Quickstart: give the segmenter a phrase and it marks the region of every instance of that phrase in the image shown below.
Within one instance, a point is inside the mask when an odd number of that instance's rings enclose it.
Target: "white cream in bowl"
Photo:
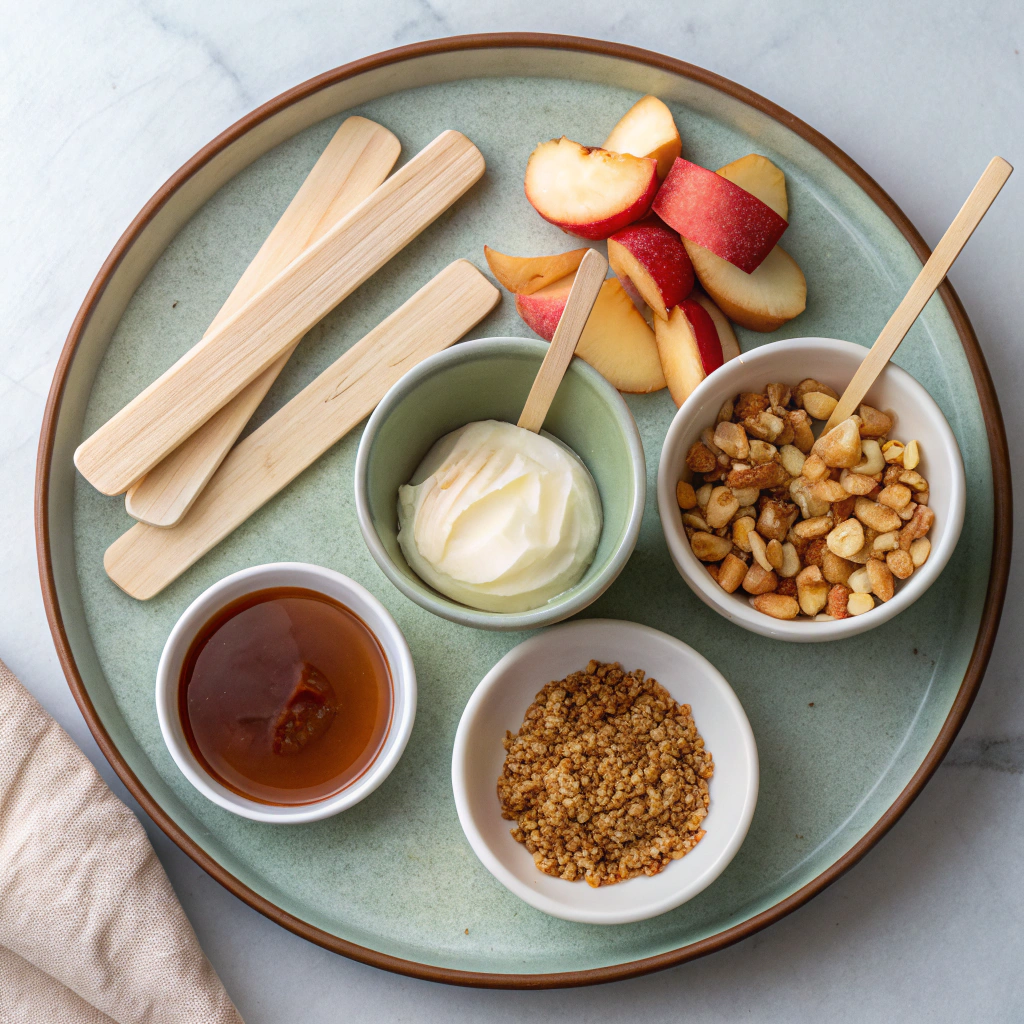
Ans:
[[[408,484],[398,488],[399,544],[411,568],[435,590],[468,606],[489,611],[516,612],[538,607],[579,582],[593,559],[601,535],[602,511],[596,484],[581,460],[571,450],[549,438],[499,420],[473,422],[441,438],[429,451]]]

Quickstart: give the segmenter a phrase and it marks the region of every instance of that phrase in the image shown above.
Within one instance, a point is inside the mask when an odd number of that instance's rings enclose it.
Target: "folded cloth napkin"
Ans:
[[[108,788],[86,757],[0,660],[0,1021],[55,1024],[242,1024],[241,1018],[205,956],[138,819]]]

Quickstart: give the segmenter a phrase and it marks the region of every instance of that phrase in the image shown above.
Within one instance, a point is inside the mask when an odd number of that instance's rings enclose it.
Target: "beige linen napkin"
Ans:
[[[201,948],[139,821],[105,784],[86,757],[0,660],[0,1022],[63,1024],[243,1024]]]

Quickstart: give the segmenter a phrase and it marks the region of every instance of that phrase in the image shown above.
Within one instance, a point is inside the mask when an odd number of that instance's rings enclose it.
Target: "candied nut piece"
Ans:
[[[792,597],[797,597],[797,592],[795,578],[780,578],[776,593]]]
[[[918,440],[911,440],[904,449],[903,464],[906,470],[910,471],[916,469],[920,461],[920,448]]]
[[[867,564],[852,573],[846,584],[856,593],[870,593],[872,589],[872,585],[871,578],[868,573]]]
[[[803,466],[801,475],[807,482],[815,482],[829,476],[829,468],[822,457],[818,453],[813,453],[806,458]]]
[[[734,412],[734,402],[731,398],[724,402],[719,411],[716,422],[720,423],[729,421],[732,419]]]
[[[679,507],[684,510],[688,510],[694,508],[697,504],[696,493],[691,483],[680,480],[676,486],[676,496]]]
[[[781,570],[784,560],[783,547],[779,540],[773,539],[767,542],[766,547],[766,557],[772,568],[777,571]]]
[[[717,530],[727,525],[740,506],[739,502],[731,490],[727,487],[722,486],[714,488],[705,511],[705,519],[712,530]]]
[[[835,554],[826,547],[822,552],[821,571],[825,579],[831,584],[838,583],[848,584],[849,579],[855,568],[855,564]]]
[[[838,403],[837,399],[821,392],[813,391],[805,393],[803,397],[804,409],[812,418],[825,421],[831,416]]]
[[[811,496],[828,504],[841,501],[848,497],[848,493],[837,481],[827,478],[813,482],[807,489]]]
[[[931,548],[931,543],[929,539],[924,536],[913,541],[910,546],[909,551],[914,568],[918,568],[924,564],[929,556]]]
[[[834,398],[838,401],[840,396],[831,388],[812,378],[806,378],[797,385],[793,392],[793,401],[799,408],[803,407],[805,395],[810,392],[820,393]]]
[[[813,539],[809,542],[802,556],[805,565],[815,565],[820,566],[822,562],[824,551],[827,550],[826,538],[822,536]]]
[[[801,609],[807,616],[813,616],[819,612],[825,607],[830,590],[829,584],[824,580],[820,569],[816,566],[807,566],[796,576],[797,595]]]
[[[696,490],[695,494],[697,502],[697,506],[703,511],[707,507],[713,488],[712,483],[706,483]]]
[[[748,433],[754,437],[767,442],[773,442],[782,434],[785,424],[783,419],[768,411],[762,411],[753,416],[746,417],[740,421]]]
[[[765,539],[783,541],[800,512],[798,508],[794,503],[768,498],[763,502],[757,524],[757,530]]]
[[[912,542],[926,534],[934,523],[935,515],[931,509],[924,505],[918,504],[911,519],[900,531],[900,549],[908,551]]]
[[[806,411],[802,409],[787,412],[787,422],[794,432],[793,444],[805,455],[810,452],[814,442],[814,437],[810,417]]]
[[[730,539],[716,536],[710,533],[696,532],[691,539],[691,548],[698,559],[705,562],[718,562],[731,552],[733,544]]]
[[[746,460],[749,455],[749,439],[741,424],[730,422],[719,422],[714,432],[714,443],[727,455],[733,459]]]
[[[750,594],[755,595],[771,592],[777,588],[778,578],[772,569],[765,570],[757,561],[752,561],[746,573],[742,583],[743,589]]]
[[[804,476],[792,480],[789,489],[790,496],[800,509],[802,515],[806,518],[812,518],[824,515],[829,512],[829,503],[817,499],[810,493],[808,484]]]
[[[900,518],[891,507],[879,504],[867,498],[858,498],[855,505],[854,514],[859,521],[880,533],[885,533],[900,528]]]
[[[795,477],[800,476],[806,459],[806,457],[799,447],[792,444],[783,445],[779,450],[780,462],[789,475]]]
[[[773,412],[780,416],[785,416],[785,407],[789,404],[792,392],[789,385],[782,383],[770,383],[764,388]]]
[[[910,502],[913,493],[909,487],[901,483],[894,483],[882,489],[877,498],[878,503],[889,507],[896,511],[904,507]]]
[[[710,472],[716,468],[717,464],[716,456],[705,445],[698,441],[693,444],[689,450],[686,459],[686,464],[693,472],[702,473]]]
[[[904,452],[904,447],[900,441],[890,440],[880,446],[885,463],[902,465]]]
[[[885,466],[882,481],[883,486],[888,486],[899,482],[899,478],[904,471],[902,466],[898,464]]]
[[[760,489],[755,487],[737,488],[731,488],[741,507],[754,506],[760,496]]]
[[[849,518],[853,515],[855,504],[858,499],[852,495],[842,500],[831,504],[831,513],[834,521],[837,524]]]
[[[827,536],[826,541],[829,550],[840,557],[849,558],[857,554],[865,546],[865,536],[861,522],[857,519],[848,519],[834,528]]]
[[[717,581],[722,588],[728,593],[732,593],[739,588],[747,572],[748,567],[742,559],[730,552],[720,564]]]
[[[844,468],[840,478],[840,483],[843,489],[850,495],[863,496],[868,494],[875,489],[877,483],[872,476],[859,473]]]
[[[862,448],[858,426],[852,418],[848,418],[819,437],[812,449],[812,453],[819,454],[827,466],[835,468],[853,468],[862,460]]]
[[[754,465],[758,465],[775,461],[778,450],[775,446],[765,441],[758,439],[754,439],[749,442],[750,452],[750,457],[749,461]]]
[[[711,528],[702,516],[695,512],[687,512],[682,515],[682,521],[685,526],[697,530],[707,532],[711,532]]]
[[[904,469],[899,478],[899,482],[915,492],[926,492],[928,489],[928,483],[919,473],[914,470],[908,470]]]
[[[870,476],[883,472],[886,464],[878,441],[873,439],[862,439],[862,459],[852,468],[852,472]]]
[[[874,608],[874,600],[870,594],[860,593],[853,593],[849,595],[847,603],[847,609],[850,616],[856,616],[866,613]]]
[[[733,523],[733,543],[743,551],[748,552],[752,551],[749,536],[756,528],[755,520],[751,517],[742,517]]]
[[[775,462],[770,462],[759,465],[731,470],[726,479],[727,485],[731,488],[739,488],[756,487],[760,489],[770,489],[786,482],[789,478],[782,466]]]
[[[824,515],[802,520],[794,524],[793,531],[798,537],[809,540],[826,536],[834,527],[834,523],[830,515]]]
[[[912,501],[902,509],[898,510],[897,514],[903,522],[909,522],[912,518],[917,507],[917,502]]]
[[[756,530],[748,533],[747,537],[753,557],[757,564],[767,571],[771,571],[774,567],[768,559],[766,543]]]
[[[792,543],[788,542],[782,544],[782,565],[777,570],[780,576],[785,580],[796,576],[801,569],[801,561],[796,548]]]
[[[720,574],[720,565],[712,563],[713,564],[706,564],[705,567],[713,579],[718,582]]]
[[[880,534],[872,541],[872,551],[883,553],[896,549],[899,545],[899,535],[898,531],[891,531],[889,532]]]
[[[866,564],[865,569],[869,577],[872,592],[884,603],[890,600],[894,594],[894,579],[893,574],[886,564],[881,560],[872,558]]]
[[[851,593],[850,589],[841,584],[836,584],[829,590],[825,608],[826,612],[834,619],[841,619],[849,617],[848,602]]]
[[[893,418],[885,413],[862,403],[859,410],[861,422],[860,432],[862,437],[869,438],[875,438],[887,436],[893,427]]]
[[[897,548],[896,550],[890,551],[885,555],[886,564],[894,576],[902,581],[911,576],[915,568],[913,562],[912,556],[908,550]]]
[[[788,620],[795,619],[800,610],[800,606],[794,597],[773,593],[765,593],[754,597],[751,601],[752,606],[758,611],[777,619]]]
[[[765,394],[749,392],[739,394],[735,400],[733,416],[738,420],[742,420],[755,416],[759,413],[769,409],[770,401]]]

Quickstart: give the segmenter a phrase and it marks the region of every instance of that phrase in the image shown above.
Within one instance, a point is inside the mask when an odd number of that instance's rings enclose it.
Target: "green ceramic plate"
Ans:
[[[932,591],[897,619],[861,637],[830,645],[783,645],[730,626],[696,599],[671,566],[653,502],[649,502],[636,552],[615,585],[585,615],[633,619],[680,637],[710,659],[735,687],[754,729],[761,757],[761,799],[746,842],[725,874],[698,898],[652,921],[620,927],[579,926],[544,916],[513,897],[477,862],[458,825],[449,779],[452,742],[462,709],[476,683],[524,634],[475,631],[432,616],[399,594],[378,569],[361,541],[353,504],[353,465],[360,432],[355,431],[170,588],[145,605],[122,594],[102,571],[103,551],[130,523],[120,500],[101,496],[72,472],[73,447],[197,341],[346,112],[378,119],[401,138],[406,160],[445,127],[459,128],[482,148],[489,170],[474,190],[310,333],[272,390],[256,419],[267,416],[453,258],[467,256],[481,266],[484,242],[512,253],[541,253],[567,247],[572,241],[536,216],[522,194],[523,165],[536,142],[562,134],[597,145],[626,108],[646,91],[661,95],[675,111],[686,156],[711,167],[756,150],[787,171],[792,221],[785,243],[807,273],[810,300],[803,316],[772,336],[740,333],[745,348],[779,337],[824,335],[870,343],[916,274],[926,247],[902,215],[860,168],[806,126],[757,96],[692,66],[630,48],[555,37],[492,36],[420,44],[341,68],[279,98],[243,120],[191,160],[146,206],[104,266],[77,319],[55,378],[41,444],[37,509],[44,596],[68,679],[104,751],[143,805],[183,848],[240,897],[310,939],[370,963],[420,976],[471,984],[550,985],[606,980],[668,965],[732,942],[798,906],[857,860],[902,813],[948,748],[979,683],[998,620],[1008,559],[1009,502],[1005,442],[992,387],[968,322],[950,289],[931,302],[896,358],[934,394],[957,435],[971,481],[967,521],[958,550]],[[154,703],[154,672],[167,633],[186,605],[212,582],[244,566],[275,560],[309,561],[343,571],[385,602],[409,639],[420,680],[419,715],[405,756],[384,786],[359,806],[331,820],[292,828],[253,823],[222,811],[199,795],[177,771],[160,737]],[[664,393],[628,399],[643,436],[652,495],[660,445],[675,408]],[[508,299],[471,336],[527,334]]]

